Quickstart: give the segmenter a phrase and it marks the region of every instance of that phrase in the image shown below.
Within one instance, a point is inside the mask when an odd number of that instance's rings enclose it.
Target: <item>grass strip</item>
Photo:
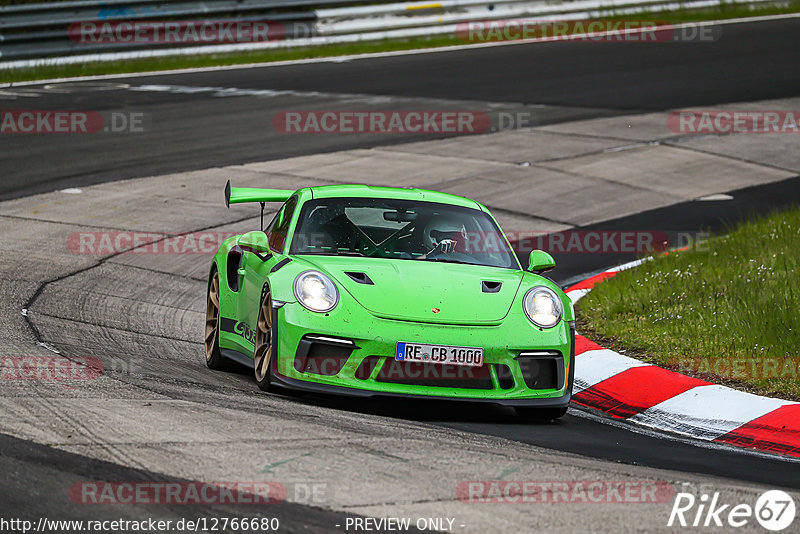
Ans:
[[[627,354],[673,370],[760,394],[800,400],[800,236],[800,207],[753,219],[723,236],[716,236],[688,250],[657,257],[601,283],[579,303],[579,330],[592,338]]]

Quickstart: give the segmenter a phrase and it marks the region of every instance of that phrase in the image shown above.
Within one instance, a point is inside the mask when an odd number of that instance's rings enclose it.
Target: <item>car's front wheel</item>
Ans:
[[[220,351],[219,342],[219,323],[220,301],[220,289],[219,276],[216,268],[214,268],[209,279],[207,295],[207,307],[205,327],[205,350],[207,366],[211,369],[217,370],[221,370],[225,369],[227,365],[225,360]]]
[[[514,407],[515,411],[520,418],[531,421],[546,421],[558,419],[564,416],[567,412],[567,407],[559,408],[547,408],[525,407]]]
[[[264,292],[259,312],[255,337],[254,368],[254,373],[256,382],[260,389],[264,391],[269,391],[271,387],[271,369],[272,359],[275,352],[272,337],[272,306],[271,291],[267,288]]]

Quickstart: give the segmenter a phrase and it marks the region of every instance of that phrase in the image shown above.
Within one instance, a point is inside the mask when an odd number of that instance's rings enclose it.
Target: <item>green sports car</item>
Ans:
[[[259,202],[263,213],[265,202],[284,202],[267,227],[225,239],[214,257],[209,274],[205,337],[206,361],[210,369],[222,369],[231,360],[253,368],[257,384],[263,391],[278,387],[360,397],[389,396],[476,401],[513,407],[523,417],[551,419],[563,416],[571,399],[574,372],[574,310],[571,302],[555,283],[540,274],[555,266],[551,255],[537,249],[530,254],[528,271],[524,270],[494,218],[480,202],[433,191],[356,185],[338,185],[304,188],[296,191],[231,187],[229,181],[225,190],[226,204]]]

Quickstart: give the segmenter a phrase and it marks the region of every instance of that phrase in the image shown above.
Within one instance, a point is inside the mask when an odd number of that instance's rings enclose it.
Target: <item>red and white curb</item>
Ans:
[[[573,402],[578,405],[600,410],[615,418],[622,419],[649,428],[711,442],[721,443],[787,455],[800,457],[800,403],[758,396],[676,373],[623,355],[603,347],[580,335],[576,335],[576,360]],[[598,283],[615,275],[620,271],[641,264],[641,259],[605,271],[569,287],[565,293],[574,302],[578,301]]]

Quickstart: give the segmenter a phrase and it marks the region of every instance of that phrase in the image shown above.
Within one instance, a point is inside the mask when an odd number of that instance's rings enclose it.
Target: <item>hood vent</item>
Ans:
[[[351,279],[358,283],[366,285],[374,285],[374,283],[369,277],[366,273],[360,272],[345,272]]]
[[[502,286],[502,282],[490,281],[482,281],[482,291],[485,293],[498,293]]]

